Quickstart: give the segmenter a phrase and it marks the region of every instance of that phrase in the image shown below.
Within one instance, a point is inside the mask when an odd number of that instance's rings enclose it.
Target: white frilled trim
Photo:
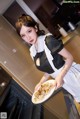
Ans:
[[[36,53],[37,53],[34,45],[32,45],[29,50],[30,50],[30,53],[32,60],[34,56],[35,58]]]
[[[48,48],[45,43],[45,40],[44,43],[44,48],[46,56],[51,66],[54,71],[58,71],[57,70],[52,61],[54,59],[52,55],[51,56],[51,52]]]
[[[40,52],[44,51],[44,41],[46,36],[51,35],[53,35],[49,33],[45,35],[43,35],[38,37],[37,41],[38,47],[38,52]],[[33,56],[34,58],[37,52],[35,48],[35,47],[34,43],[30,48],[30,54],[33,60]]]

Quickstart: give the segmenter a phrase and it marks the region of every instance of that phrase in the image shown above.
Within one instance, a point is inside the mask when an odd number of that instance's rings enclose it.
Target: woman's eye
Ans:
[[[27,31],[30,33],[32,30]]]
[[[22,38],[26,36],[25,35],[21,35]]]

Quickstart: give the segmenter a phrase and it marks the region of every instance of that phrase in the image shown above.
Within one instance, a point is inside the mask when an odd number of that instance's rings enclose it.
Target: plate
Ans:
[[[55,87],[53,87],[54,81],[56,81],[52,79],[50,80],[49,80],[43,83],[39,89],[33,93],[32,98],[33,99],[31,99],[34,104],[37,104],[42,103],[48,99],[49,97],[50,99],[50,97],[53,93],[55,91]]]

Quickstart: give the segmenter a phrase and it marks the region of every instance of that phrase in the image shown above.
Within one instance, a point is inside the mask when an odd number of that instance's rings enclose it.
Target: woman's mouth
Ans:
[[[30,44],[31,43],[35,40],[30,40]]]

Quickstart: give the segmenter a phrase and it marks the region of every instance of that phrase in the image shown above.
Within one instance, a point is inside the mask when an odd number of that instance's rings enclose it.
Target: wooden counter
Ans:
[[[16,81],[28,94],[32,95],[35,86],[39,81],[43,75],[43,73],[37,70],[29,54],[28,47],[20,38],[17,34],[14,28],[1,16],[0,17],[0,66]],[[54,119],[68,119],[68,113],[66,107],[66,105],[64,99],[63,93],[61,91],[56,95],[54,96],[49,100],[43,104],[46,109],[47,110],[51,113],[48,114],[52,114],[56,116],[56,118]],[[67,44],[66,45],[67,49],[69,49],[71,51],[75,58],[75,60],[79,62],[79,59],[76,58],[77,54],[76,51],[77,50],[78,54],[80,50],[80,43],[78,44],[79,40],[80,40],[78,34],[77,36],[73,34],[73,35],[71,33],[71,36],[69,36],[65,42],[64,42],[65,38],[63,38],[63,42],[65,43],[67,43],[70,39],[70,42],[71,46]],[[72,36],[75,36],[74,39],[75,40],[72,40]],[[78,48],[76,49],[77,45],[78,45]],[[74,50],[72,49],[75,49],[75,52],[73,52]],[[80,58],[80,55],[77,57]],[[76,46],[75,44],[74,42],[76,42]],[[48,119],[48,117],[45,118]],[[54,117],[50,118],[51,119]],[[71,47],[72,46],[74,47]]]

